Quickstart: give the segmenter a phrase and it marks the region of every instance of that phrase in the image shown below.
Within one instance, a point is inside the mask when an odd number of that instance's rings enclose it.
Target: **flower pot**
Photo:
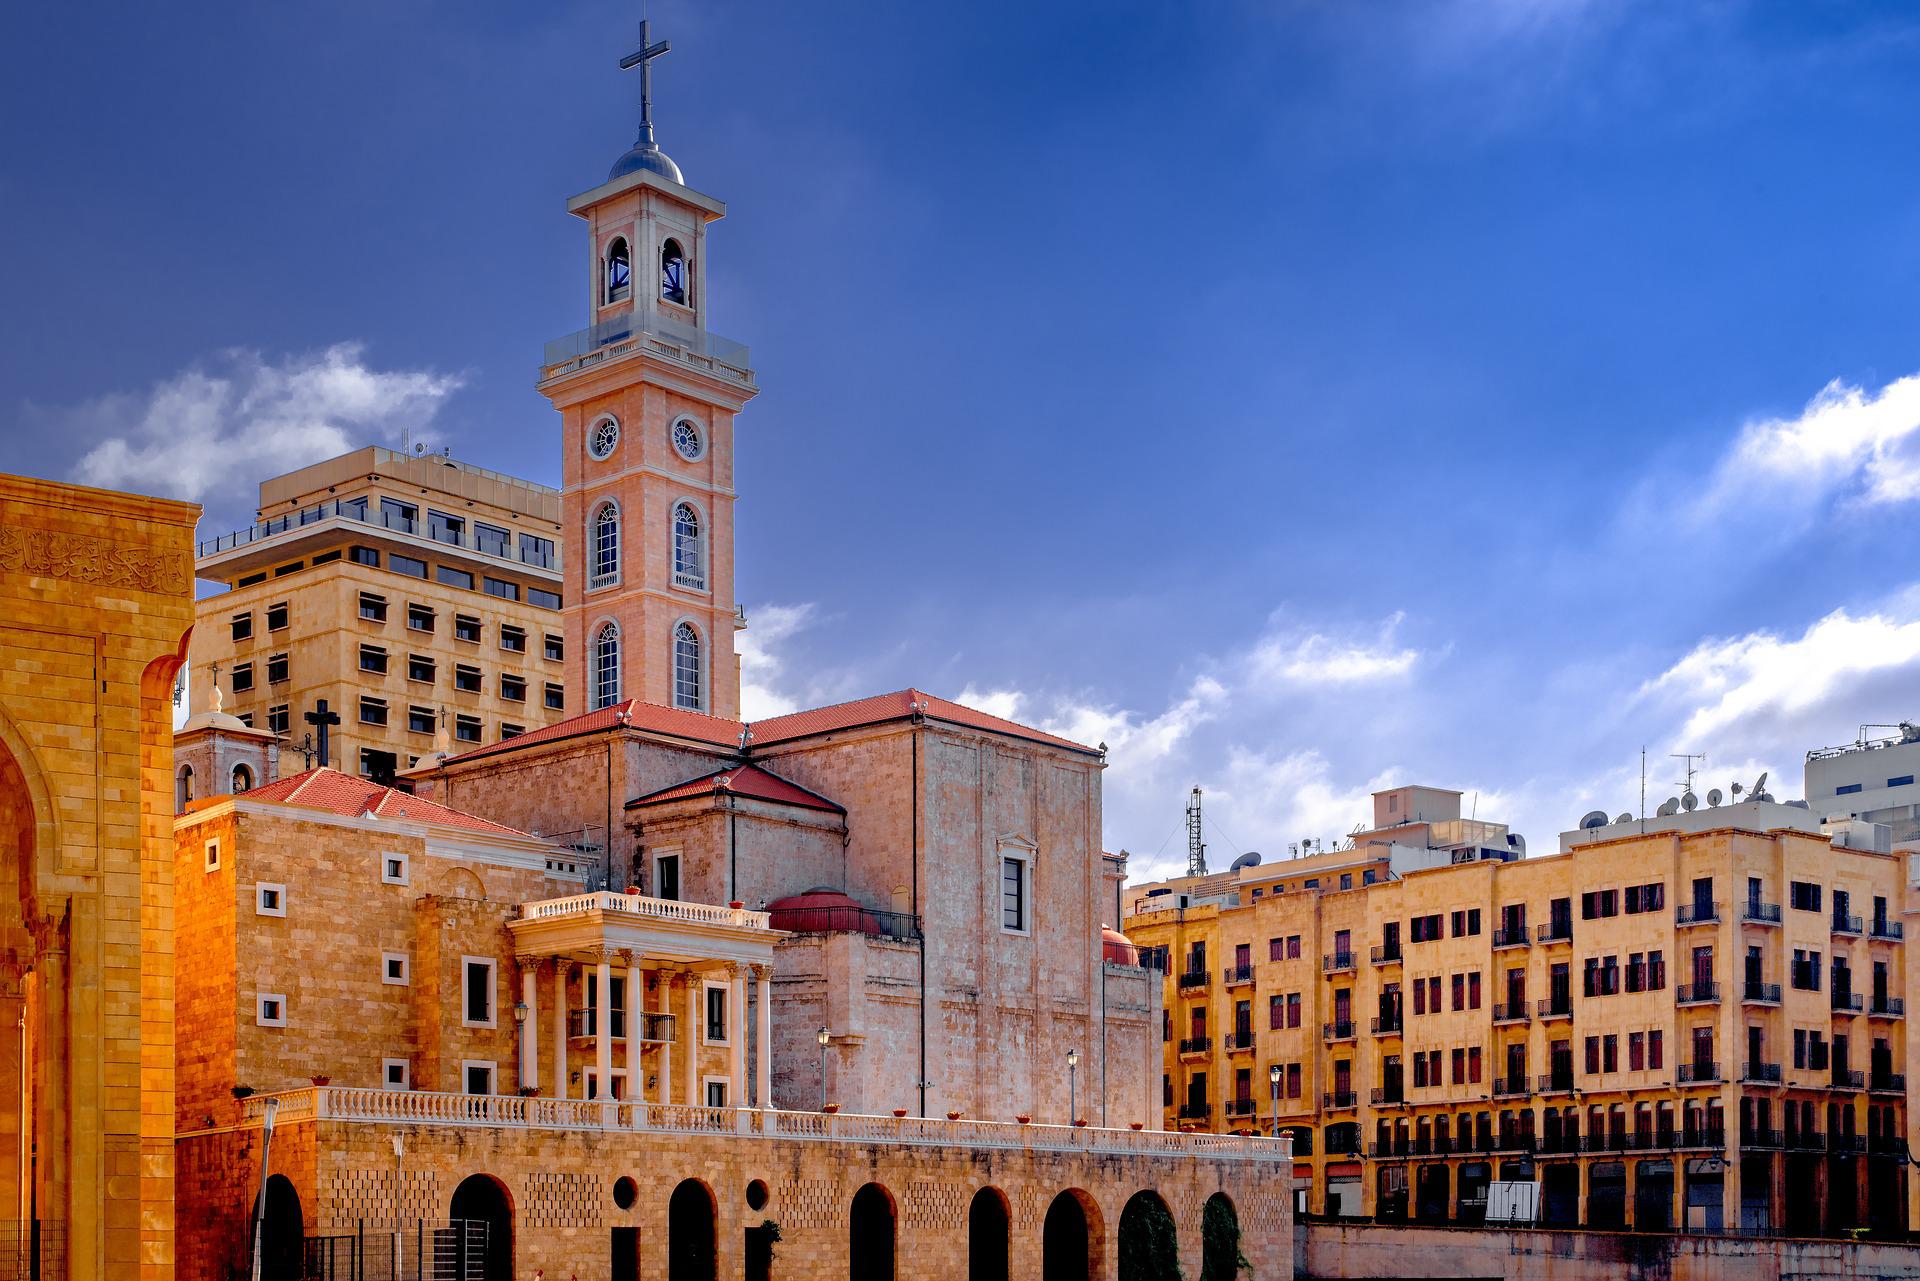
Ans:
[[[255,1091],[253,1087],[241,1085],[236,1085],[230,1088],[232,1096],[237,1100],[243,1100],[253,1095]]]
[[[539,1087],[535,1086],[521,1086],[518,1091],[519,1095],[524,1098],[532,1098],[538,1096],[540,1092]]]
[[[729,902],[729,907],[734,910],[740,910],[745,906],[743,901],[734,900]]]
[[[893,1108],[892,1115],[896,1118],[902,1118],[907,1117],[908,1109],[904,1108]]]
[[[1031,1116],[1027,1114],[1017,1114],[1015,1118],[1016,1122],[1021,1125],[1026,1125],[1031,1123]]]
[[[625,889],[625,893],[629,896],[640,896],[641,892],[637,885],[628,885]]]
[[[323,1087],[329,1085],[331,1081],[331,1076],[322,1074],[320,1075],[315,1075],[310,1078],[312,1083],[316,1087]]]
[[[1132,1122],[1130,1125],[1130,1129],[1137,1131],[1141,1131],[1143,1128],[1143,1122]]]
[[[946,1115],[949,1121],[956,1121],[963,1118],[964,1113],[960,1111],[948,1111]]]
[[[1088,1121],[1084,1118],[1077,1118],[1072,1121],[1072,1125],[1075,1127],[1085,1127],[1088,1125]]]
[[[841,1106],[837,1103],[826,1103],[821,1109],[823,1113],[830,1115],[837,1114]]]

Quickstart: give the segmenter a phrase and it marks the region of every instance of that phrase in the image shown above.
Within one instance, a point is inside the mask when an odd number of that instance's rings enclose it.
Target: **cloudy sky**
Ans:
[[[1797,795],[1802,752],[1920,710],[1920,21],[1905,6],[1541,1],[906,6],[655,0],[660,139],[694,184],[731,204],[710,245],[716,328],[751,345],[764,392],[740,422],[740,585],[750,616],[749,709],[769,712],[913,683],[1112,747],[1106,834],[1150,872],[1173,864],[1186,789],[1207,788],[1215,859],[1350,830],[1371,787],[1412,780],[1453,787],[1545,849],[1588,808],[1632,809],[1644,745],[1656,800],[1675,791],[1673,751],[1706,752],[1709,785],[1774,770],[1779,795]],[[355,3],[3,7],[0,148],[0,468],[197,498],[213,533],[245,522],[259,477],[367,441],[427,440],[483,465],[557,481],[556,421],[531,384],[542,341],[578,327],[584,245],[563,199],[596,184],[631,139],[636,86],[613,67],[632,44],[636,3]]]

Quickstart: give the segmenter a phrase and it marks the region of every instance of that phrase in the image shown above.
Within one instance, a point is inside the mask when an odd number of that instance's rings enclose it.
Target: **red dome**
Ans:
[[[1101,931],[1103,958],[1106,962],[1125,965],[1139,965],[1138,951],[1125,934],[1108,926],[1103,925]]]
[[[878,936],[884,932],[879,918],[845,893],[828,887],[816,887],[799,894],[778,899],[768,904],[771,929],[802,933],[857,932]]]

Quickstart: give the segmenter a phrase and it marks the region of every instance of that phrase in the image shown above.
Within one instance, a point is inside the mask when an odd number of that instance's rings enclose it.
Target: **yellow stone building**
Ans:
[[[224,691],[224,711],[256,729],[280,734],[290,752],[319,741],[314,715],[329,715],[327,759],[308,753],[294,768],[323,763],[383,783],[431,754],[442,729],[457,751],[562,720],[570,713],[563,610],[559,491],[435,454],[412,455],[368,447],[262,482],[256,525],[199,543],[196,573],[229,589],[200,600],[190,657],[194,707],[210,707],[215,683]],[[192,798],[227,791],[227,781],[196,778],[185,763],[176,781],[176,809]]]
[[[1596,825],[1565,837],[1570,851],[1528,858],[1497,824],[1463,828],[1456,793],[1409,787],[1376,794],[1374,826],[1343,849],[1128,890],[1128,936],[1166,973],[1164,1102],[1167,1124],[1189,1130],[1279,1131],[1293,1136],[1300,1208],[1318,1215],[1474,1223],[1484,1217],[1490,1182],[1538,1182],[1543,1222],[1617,1228],[1903,1234],[1915,1215],[1905,1157],[1912,1140],[1904,919],[1920,905],[1909,857],[1855,822],[1823,825],[1805,809],[1764,800],[1647,822]]]
[[[0,887],[0,1271],[9,1276],[171,1278],[174,1252],[174,1011],[170,704],[191,621],[192,505],[0,475],[0,850],[7,866]]]

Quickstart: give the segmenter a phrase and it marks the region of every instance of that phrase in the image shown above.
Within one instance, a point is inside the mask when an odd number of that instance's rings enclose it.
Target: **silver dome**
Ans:
[[[681,185],[685,185],[680,167],[648,137],[643,137],[614,163],[607,178],[610,182],[630,174],[643,171],[652,172]]]

